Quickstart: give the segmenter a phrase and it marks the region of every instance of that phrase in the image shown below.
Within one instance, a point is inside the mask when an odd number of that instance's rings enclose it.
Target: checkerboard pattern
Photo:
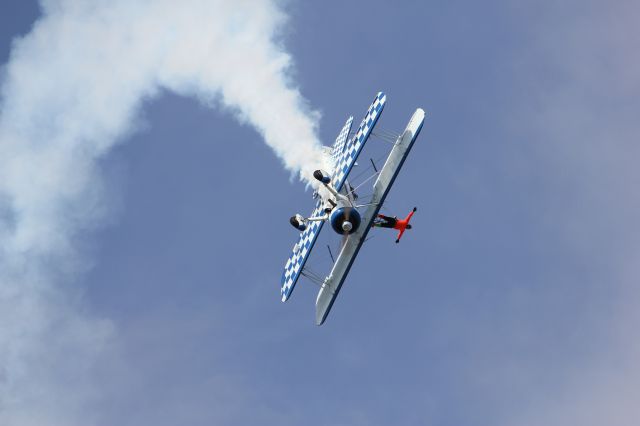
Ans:
[[[345,146],[342,154],[335,163],[335,167],[332,173],[332,185],[339,191],[340,191],[350,171],[383,110],[386,100],[386,96],[383,92],[379,92],[372,103],[352,140]]]
[[[335,167],[343,153],[348,136],[352,126],[353,121],[353,117],[351,115],[347,120],[341,131],[336,139],[331,151],[331,155],[332,171],[336,168]]]
[[[313,221],[308,223],[308,227],[300,235],[299,240],[293,249],[293,251],[285,266],[281,281],[281,291],[282,301],[285,302],[289,297],[312,248],[324,222],[322,221]],[[323,214],[324,203],[320,198],[316,203],[315,208],[309,217],[315,217]]]
[[[347,144],[347,138],[353,122],[353,117],[349,118],[336,139],[331,152],[334,169],[331,173],[333,175],[332,183],[339,192],[350,171],[379,117],[386,101],[385,93],[379,92],[374,100],[354,137]],[[294,247],[291,255],[286,264],[281,280],[281,291],[282,301],[285,302],[290,296],[324,223],[323,221],[308,222],[308,226],[300,235],[299,240]],[[324,202],[319,198],[313,211],[309,217],[316,217],[323,215]]]

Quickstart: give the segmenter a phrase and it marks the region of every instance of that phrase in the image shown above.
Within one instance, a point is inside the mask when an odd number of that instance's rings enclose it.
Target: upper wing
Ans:
[[[386,102],[386,96],[383,92],[379,92],[373,101],[359,127],[357,132],[349,143],[345,145],[341,153],[336,158],[333,172],[332,183],[336,190],[340,191],[348,175],[371,132],[381,114]]]
[[[325,320],[356,257],[387,195],[423,125],[425,115],[423,109],[417,109],[402,135],[392,150],[374,185],[374,192],[371,204],[364,213],[360,227],[354,233],[349,236],[338,257],[331,272],[320,289],[316,302],[316,324],[321,325]]]
[[[352,116],[347,119],[347,120],[341,131],[336,139],[331,151],[332,170],[335,170],[335,167],[341,157],[345,147],[348,136],[352,126],[353,120]]]
[[[281,280],[281,294],[283,303],[289,298],[309,256],[312,248],[323,225],[323,221],[313,221],[308,224],[307,229],[300,234],[299,239],[294,247],[285,267]],[[331,151],[332,162],[336,164],[341,155],[344,150],[345,144],[352,126],[353,117],[349,117],[340,132],[335,141]],[[322,215],[323,211],[323,204],[322,200],[318,200],[314,209],[309,217],[314,217]]]

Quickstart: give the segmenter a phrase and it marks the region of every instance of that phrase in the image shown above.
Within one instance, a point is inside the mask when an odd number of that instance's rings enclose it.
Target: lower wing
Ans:
[[[374,185],[374,193],[370,204],[362,218],[362,223],[358,230],[349,236],[340,253],[329,276],[325,280],[318,294],[316,302],[316,325],[322,325],[326,319],[349,271],[384,201],[415,141],[422,128],[425,115],[423,109],[417,109],[399,140],[395,145],[388,157]]]

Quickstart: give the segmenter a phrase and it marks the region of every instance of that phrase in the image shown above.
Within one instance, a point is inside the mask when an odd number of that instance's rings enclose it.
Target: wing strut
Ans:
[[[370,158],[370,161],[375,172],[376,172],[377,174],[378,170],[372,158]]]
[[[335,260],[330,247],[331,246],[327,245],[327,248],[333,264],[335,264]]]

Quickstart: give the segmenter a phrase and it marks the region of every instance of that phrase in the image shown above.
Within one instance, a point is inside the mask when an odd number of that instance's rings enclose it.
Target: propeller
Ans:
[[[342,229],[346,232],[342,234],[342,236],[340,250],[342,250],[347,242],[350,235],[350,232],[353,226],[350,220],[352,208],[350,208],[346,209],[345,214],[345,220],[342,225]],[[346,227],[344,226],[347,225]]]

